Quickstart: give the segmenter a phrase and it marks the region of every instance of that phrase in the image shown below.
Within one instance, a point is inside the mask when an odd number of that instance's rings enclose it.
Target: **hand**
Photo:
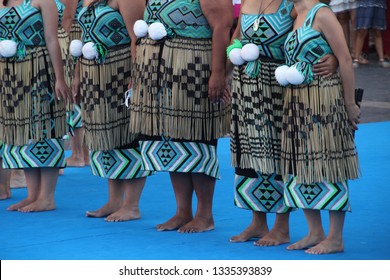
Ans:
[[[336,73],[338,65],[338,61],[336,57],[334,55],[328,54],[319,59],[317,63],[313,65],[312,70],[313,68],[313,73],[318,76],[321,76],[325,78],[330,76]]]
[[[222,96],[221,97],[220,101],[224,104],[227,104],[231,102],[231,93],[230,89],[225,89],[225,91],[224,91]]]
[[[221,97],[225,96],[225,88],[226,90],[225,83],[225,79],[223,74],[218,74],[212,73],[209,79],[209,99],[214,103],[218,103],[221,101]]]
[[[361,123],[360,122],[360,118],[361,114],[360,108],[355,104],[347,104],[346,106],[346,110],[348,115],[348,119],[352,126],[354,130],[358,130],[357,124]]]
[[[231,102],[232,93],[231,95],[232,89],[232,75],[230,75],[225,78],[225,89],[221,97],[221,102],[225,104],[227,104]]]
[[[64,81],[58,80],[57,79],[55,86],[55,90],[57,99],[60,100],[65,100],[67,99],[71,101],[72,102],[74,102],[74,97],[71,92],[70,88],[68,87]]]
[[[75,77],[72,81],[71,87],[72,91],[72,95],[73,95],[75,99],[80,97],[80,81],[79,77]]]

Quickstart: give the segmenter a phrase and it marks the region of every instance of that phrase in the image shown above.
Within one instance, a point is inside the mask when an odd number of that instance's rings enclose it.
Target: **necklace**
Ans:
[[[264,9],[262,9],[263,3],[264,1],[262,0],[258,11],[258,16],[256,20],[254,21],[253,26],[253,30],[256,31],[259,29],[260,21],[260,19],[264,11],[272,4],[273,0],[272,0],[268,3]]]

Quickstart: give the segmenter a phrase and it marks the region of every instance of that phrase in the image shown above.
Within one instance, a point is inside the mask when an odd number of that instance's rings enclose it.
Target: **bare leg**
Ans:
[[[15,188],[25,187],[27,186],[25,174],[23,170],[21,169],[12,169],[11,176],[11,187],[17,187]]]
[[[92,217],[97,218],[106,217],[119,210],[122,204],[123,197],[124,193],[124,188],[122,184],[121,185],[121,180],[108,179],[109,199],[107,203],[97,210],[93,211],[87,211],[86,214],[87,217]]]
[[[207,175],[199,173],[192,173],[192,177],[194,189],[197,196],[198,201],[197,206],[197,210],[194,219],[178,229],[178,232],[185,233],[197,233],[211,230],[215,229],[212,211],[212,205],[216,180],[216,179]]]
[[[255,242],[255,245],[260,246],[276,246],[290,242],[289,227],[289,219],[290,213],[285,213],[281,214],[276,214],[275,224],[270,232]]]
[[[382,32],[379,30],[375,29],[374,32],[374,41],[376,50],[379,60],[379,61],[383,61],[384,59],[383,40],[382,37]]]
[[[302,210],[304,211],[305,216],[308,223],[309,231],[308,235],[299,241],[287,247],[288,250],[299,250],[306,249],[309,247],[316,245],[322,241],[325,240],[326,237],[323,229],[322,224],[321,214],[319,210],[306,209]]]
[[[40,172],[40,187],[39,194],[36,200],[29,204],[19,209],[20,212],[34,212],[47,211],[54,210],[56,207],[55,202],[54,195],[59,174],[59,168],[37,168]]]
[[[342,238],[345,218],[345,211],[329,211],[330,219],[330,230],[327,238],[319,243],[315,246],[305,251],[306,253],[313,254],[326,254],[342,252],[344,251],[343,236]]]
[[[350,26],[349,22],[350,18],[349,11],[344,11],[336,14],[337,18],[339,22],[342,27],[344,33],[345,39],[347,43],[348,47],[350,47]]]
[[[350,11],[350,24],[349,28],[350,32],[350,45],[351,53],[353,54],[355,53],[356,43],[356,32],[355,28],[356,24],[356,9],[354,9]]]
[[[252,211],[252,219],[251,223],[244,231],[239,234],[235,236],[231,237],[230,242],[245,242],[250,240],[251,239],[256,238],[260,238],[266,235],[269,231],[269,229],[267,223],[267,214],[263,212],[256,211]]]
[[[194,189],[193,186],[191,174],[187,173],[171,172],[170,176],[173,188],[175,194],[176,204],[176,214],[171,218],[167,221],[162,224],[158,224],[156,227],[158,231],[176,230],[177,229],[191,221],[193,217],[192,212],[192,198]]]
[[[115,222],[126,221],[138,219],[142,216],[141,215],[139,209],[139,201],[146,181],[146,177],[142,177],[144,178],[140,178],[128,180],[121,180],[121,183],[125,191],[125,195],[123,203],[120,209],[108,216],[105,220],[111,222]]]
[[[74,136],[71,137],[71,143],[72,153],[70,157],[66,159],[67,165],[67,166],[72,167],[83,167],[85,166],[84,153],[84,128],[75,128],[74,131]]]
[[[364,29],[360,29],[356,31],[356,41],[354,57],[355,57],[355,61],[357,60],[358,63],[362,63],[362,62],[361,58],[362,52],[363,47],[365,38],[367,35],[368,30]],[[367,64],[365,63],[363,63],[363,64]]]
[[[7,210],[14,211],[18,210],[32,203],[37,200],[40,192],[41,172],[39,168],[25,168],[24,171],[26,178],[27,188],[28,194],[27,198],[19,202],[8,207]]]
[[[2,166],[2,159],[0,159],[0,200],[4,200],[7,199],[11,197],[10,184],[11,170],[9,169],[4,169]]]

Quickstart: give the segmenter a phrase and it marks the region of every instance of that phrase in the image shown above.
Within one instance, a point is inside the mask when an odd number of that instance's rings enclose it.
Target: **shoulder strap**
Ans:
[[[287,12],[291,13],[292,9],[294,8],[293,1],[283,0],[282,1],[282,2],[278,9],[278,12],[280,12],[284,10],[287,10]]]
[[[324,7],[328,7],[329,6],[323,3],[318,3],[310,10],[307,16],[307,18],[305,22],[305,27],[311,27],[314,20],[316,14],[320,8]]]

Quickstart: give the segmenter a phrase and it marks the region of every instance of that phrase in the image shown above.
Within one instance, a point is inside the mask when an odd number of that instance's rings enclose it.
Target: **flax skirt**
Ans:
[[[215,178],[219,178],[219,166],[216,153],[217,139],[228,135],[230,128],[231,105],[213,104],[208,97],[208,80],[211,72],[211,40],[207,39],[176,38],[158,42],[148,39],[140,40],[133,70],[133,93],[130,104],[132,112],[131,125],[133,131],[141,133],[143,137],[141,147],[145,170],[180,172],[192,172],[203,173]]]
[[[286,200],[289,206],[302,208],[336,210],[346,211],[350,209],[348,198],[348,189],[347,180],[359,178],[360,172],[358,155],[354,140],[354,133],[349,123],[344,103],[342,86],[339,74],[335,75],[329,78],[316,78],[310,85],[294,86],[286,89],[284,104],[281,153],[282,161],[282,170],[286,186],[285,190]]]
[[[260,58],[261,67],[258,76],[253,78],[245,74],[245,66],[235,66],[232,87],[232,119],[230,136],[231,160],[232,165],[235,169],[234,192],[234,202],[237,207],[254,211],[282,213],[292,210],[284,204],[284,187],[281,175],[281,164],[280,159],[283,95],[283,88],[275,81],[274,72],[281,62],[266,58]]]
[[[135,135],[130,132],[130,110],[124,105],[126,93],[130,79],[131,55],[129,45],[115,50],[110,50],[104,63],[100,64],[93,60],[88,60],[84,58],[80,58],[80,70],[81,92],[83,108],[82,113],[86,144],[88,148],[97,151],[106,151],[125,146],[133,142]]]

